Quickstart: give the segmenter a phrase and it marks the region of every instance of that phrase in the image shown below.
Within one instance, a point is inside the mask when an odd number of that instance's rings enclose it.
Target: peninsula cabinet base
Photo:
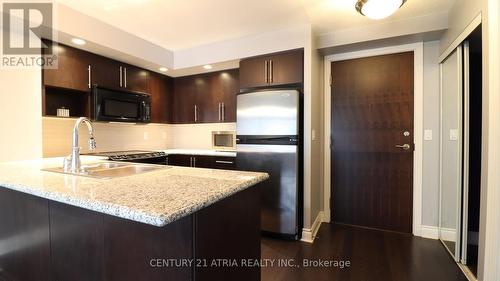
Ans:
[[[163,227],[157,227],[67,205],[0,187],[0,281],[102,281],[173,280],[177,281],[190,280],[229,280],[260,281],[260,267],[241,267],[242,260],[260,260],[260,228],[259,189],[257,185],[220,201],[197,212]]]

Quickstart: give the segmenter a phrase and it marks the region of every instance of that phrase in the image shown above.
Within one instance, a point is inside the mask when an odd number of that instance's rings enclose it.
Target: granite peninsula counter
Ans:
[[[0,279],[10,277],[19,280],[163,280],[220,280],[228,278],[234,280],[260,280],[260,269],[236,267],[228,268],[217,268],[197,267],[196,263],[222,258],[227,259],[260,259],[260,196],[258,183],[267,179],[269,175],[262,173],[218,170],[167,166],[163,169],[136,175],[109,179],[101,179],[48,172],[40,169],[61,166],[62,157],[38,160],[6,163],[0,163],[0,240],[10,252],[0,248],[3,255],[0,259]],[[190,266],[157,267],[150,261],[168,259],[193,261]],[[83,164],[105,162],[105,158],[82,156]],[[34,270],[22,270],[28,267]]]

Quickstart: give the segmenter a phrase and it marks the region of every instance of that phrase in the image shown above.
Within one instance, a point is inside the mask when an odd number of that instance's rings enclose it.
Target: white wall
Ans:
[[[439,114],[440,109],[439,102],[439,41],[424,42],[424,115],[424,130],[432,130],[433,140],[428,140],[423,142],[423,157],[422,200],[423,207],[422,210],[422,224],[429,226],[438,226],[439,202]]]
[[[42,153],[41,134],[42,136],[41,111],[41,71],[39,67],[32,67],[34,68],[4,69],[0,68],[0,156],[0,162],[7,161],[35,159],[41,157]],[[0,36],[0,46],[2,43],[2,36]],[[21,36],[12,32],[13,36]],[[0,29],[0,35],[4,30]]]
[[[357,28],[341,30],[335,32],[323,34],[319,36],[319,48],[327,48],[371,41],[425,33],[444,30],[448,27],[447,18],[448,20],[447,13],[438,13],[436,14],[432,14],[390,22],[379,23],[375,22],[367,26]]]
[[[35,159],[41,157],[42,153],[41,134],[42,136],[41,109],[41,74],[40,69],[36,69],[10,70],[0,69],[0,103],[1,107],[0,114],[0,162],[7,161]]]
[[[254,56],[304,47],[306,43],[306,33],[309,32],[311,27],[308,25],[302,25],[284,29],[271,31],[266,33],[257,34],[220,42],[199,46],[192,48],[179,50],[175,52],[175,68],[178,69],[220,62],[229,61]]]

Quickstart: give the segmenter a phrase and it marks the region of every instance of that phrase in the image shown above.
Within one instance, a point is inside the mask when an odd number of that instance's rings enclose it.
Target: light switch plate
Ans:
[[[312,137],[311,135],[312,139],[312,140],[316,140],[316,130],[313,129],[312,132]]]
[[[457,141],[458,139],[458,129],[450,129],[449,140],[453,141]]]
[[[431,130],[424,130],[424,140],[429,141],[431,141],[433,138],[433,131]]]

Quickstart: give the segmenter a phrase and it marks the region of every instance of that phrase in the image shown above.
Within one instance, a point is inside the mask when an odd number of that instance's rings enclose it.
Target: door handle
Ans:
[[[123,68],[121,65],[119,68],[119,77],[120,87],[123,87]]]
[[[408,144],[405,144],[401,145],[395,145],[396,148],[400,148],[404,150],[410,150],[411,146]]]
[[[234,164],[234,162],[232,161],[228,161],[216,160],[215,162],[219,164]]]
[[[221,115],[222,109],[221,108],[221,104],[219,101],[218,106],[218,113],[219,117],[218,120],[221,121],[222,119]]]
[[[91,65],[88,65],[88,87],[90,90],[91,86]]]
[[[269,67],[268,61],[266,59],[265,64],[265,83],[268,83],[269,81],[268,69]]]
[[[222,121],[225,121],[225,103],[221,103],[221,109]]]
[[[198,122],[198,109],[197,105],[194,105],[194,121],[195,123]]]
[[[269,83],[272,84],[273,82],[273,73],[274,69],[273,71],[274,65],[273,60],[270,60],[269,63],[270,64],[269,69]]]
[[[127,88],[127,69],[128,68],[124,67],[124,87]]]

